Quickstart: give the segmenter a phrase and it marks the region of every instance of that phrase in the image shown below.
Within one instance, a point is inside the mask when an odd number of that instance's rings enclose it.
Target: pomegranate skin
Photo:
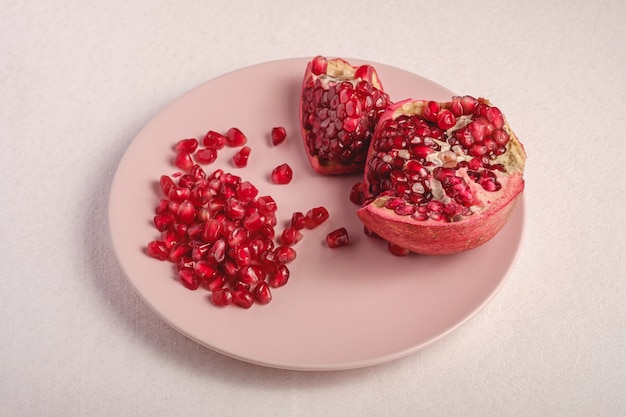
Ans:
[[[513,192],[511,198],[504,198],[493,202],[490,208],[471,217],[455,223],[440,223],[430,222],[426,224],[418,223],[408,218],[390,215],[389,210],[378,206],[375,202],[365,205],[357,211],[357,215],[366,227],[382,238],[415,253],[426,255],[444,255],[456,253],[473,249],[482,245],[494,237],[504,226],[510,218],[521,198],[524,185],[521,178],[511,181],[518,184],[510,184],[518,190]]]
[[[468,176],[468,168],[455,166],[455,175],[465,180],[472,197],[471,203],[466,203],[473,213],[455,216],[453,220],[446,221],[430,219],[418,220],[410,215],[399,215],[389,207],[389,200],[400,198],[390,190],[381,189],[377,195],[372,195],[367,170],[364,175],[363,186],[365,202],[357,212],[358,217],[367,229],[389,242],[415,253],[426,255],[446,255],[470,250],[480,246],[492,239],[506,224],[520,201],[524,188],[523,172],[526,156],[523,146],[502,115],[501,129],[506,131],[510,135],[506,148],[506,153],[500,155],[493,161],[503,165],[504,170],[494,170],[498,182],[502,187],[496,191],[487,191]],[[428,107],[426,101],[409,99],[395,104],[382,116],[377,127],[377,131],[390,119],[394,119],[402,115],[417,115],[424,118],[424,111]],[[368,163],[375,153],[374,141],[379,137],[375,132],[368,154]],[[459,160],[465,158],[465,164],[472,158],[467,153],[459,156]],[[442,109],[449,109],[452,103],[438,103]],[[491,105],[485,98],[476,100],[481,105]],[[447,134],[452,135],[455,129],[446,126]],[[435,182],[431,171],[430,181]],[[466,121],[458,126],[467,126]]]

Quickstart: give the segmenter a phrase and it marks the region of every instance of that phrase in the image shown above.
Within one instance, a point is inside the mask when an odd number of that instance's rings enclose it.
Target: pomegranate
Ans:
[[[487,242],[505,225],[521,197],[524,186],[523,174],[526,155],[523,147],[498,108],[493,106],[487,99],[455,96],[448,102],[441,103],[421,100],[406,100],[390,106],[380,119],[370,145],[361,190],[364,202],[357,214],[367,230],[389,242],[389,250],[396,255],[405,255],[407,251],[431,255],[448,254],[472,249]]]
[[[369,143],[376,124],[389,102],[389,96],[384,92],[375,69],[371,65],[354,66],[340,58],[330,59],[318,56],[308,63],[303,80],[300,108],[300,119],[302,136],[310,163],[315,172],[326,175],[353,173],[363,171]]]

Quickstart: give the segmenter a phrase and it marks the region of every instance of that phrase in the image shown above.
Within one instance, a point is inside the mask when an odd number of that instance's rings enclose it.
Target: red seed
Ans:
[[[358,182],[353,185],[349,195],[350,201],[359,206],[364,202],[363,184],[360,182]]]
[[[271,176],[271,181],[275,184],[287,184],[291,182],[293,174],[291,167],[285,163],[278,166],[272,171]]]
[[[245,167],[248,163],[248,159],[251,152],[251,148],[248,146],[243,146],[233,157],[233,163],[236,167],[241,168]]]
[[[230,290],[226,288],[222,288],[212,292],[211,296],[211,300],[215,306],[226,306],[231,304],[233,300],[232,294]]]
[[[213,149],[218,150],[224,148],[227,140],[226,136],[218,132],[211,130],[209,130],[203,139],[203,146]]]
[[[190,139],[183,139],[177,142],[174,148],[174,149],[177,153],[180,152],[191,154],[196,151],[197,147],[198,147],[198,143],[197,139],[193,138],[188,138]]]
[[[268,304],[272,299],[272,294],[268,283],[264,281],[260,281],[256,286],[254,290],[254,296],[257,301],[262,304]]]
[[[290,272],[288,268],[285,264],[278,264],[268,280],[268,284],[273,288],[277,288],[286,285],[288,281],[290,276]]]
[[[194,155],[195,160],[201,164],[209,164],[214,162],[217,160],[218,154],[216,149],[205,148],[197,151]]]
[[[328,62],[326,58],[321,56],[316,56],[312,61],[312,66],[311,70],[313,74],[318,75],[326,74]]]
[[[281,242],[283,245],[290,246],[295,244],[300,241],[304,237],[300,230],[294,227],[288,227],[281,233]]]
[[[272,143],[275,147],[276,146],[282,143],[286,138],[286,130],[285,128],[281,126],[282,127],[276,127],[272,128],[271,133],[271,137]]]
[[[321,206],[312,209],[307,212],[305,216],[305,227],[308,229],[314,229],[320,225],[329,218],[329,213],[325,207]]]
[[[326,237],[326,242],[330,248],[336,248],[348,245],[349,243],[349,237],[346,228],[339,228],[329,233]]]
[[[304,214],[301,212],[295,212],[292,214],[291,223],[291,227],[296,228],[294,229],[300,230],[304,228],[306,223],[306,219]]]
[[[232,293],[232,299],[233,303],[243,308],[250,308],[253,304],[254,300],[252,292],[249,289],[240,287],[233,290]]]
[[[388,242],[388,251],[394,255],[397,256],[406,256],[410,253],[409,252],[408,250],[401,247],[390,242]]]
[[[187,288],[191,290],[196,290],[199,286],[199,282],[198,278],[192,269],[188,268],[183,268],[178,271],[179,278],[182,284]]]
[[[147,246],[147,251],[148,255],[156,259],[163,260],[163,261],[169,259],[169,249],[164,242],[160,241],[150,241]]]
[[[226,136],[226,144],[231,147],[236,147],[241,146],[247,143],[247,138],[243,132],[239,129],[235,127],[228,129]]]
[[[294,249],[288,246],[278,246],[274,251],[275,256],[275,260],[283,264],[291,262],[296,259],[297,254]]]
[[[179,151],[176,155],[174,162],[175,165],[182,170],[187,171],[193,166],[193,161],[191,157],[191,154],[183,151]]]

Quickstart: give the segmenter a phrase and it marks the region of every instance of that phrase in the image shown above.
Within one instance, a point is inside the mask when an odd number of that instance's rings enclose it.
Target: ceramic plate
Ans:
[[[481,247],[465,253],[440,257],[412,255],[400,258],[390,255],[382,241],[365,236],[347,194],[359,176],[327,178],[315,175],[308,164],[298,129],[298,106],[300,86],[307,59],[290,59],[261,64],[229,73],[199,86],[180,97],[157,114],[139,133],[129,146],[119,165],[112,184],[109,210],[111,235],[116,255],[129,280],[146,303],[165,321],[186,336],[211,349],[241,360],[272,367],[302,370],[335,370],[369,366],[398,358],[416,351],[453,330],[484,306],[501,285],[514,260],[522,235],[524,211],[523,202],[517,209],[509,223],[493,240]],[[278,203],[278,232],[290,219],[292,213],[323,205],[330,211],[331,218],[316,230],[304,230],[304,239],[296,245],[299,257],[290,265],[291,277],[287,285],[273,291],[274,299],[269,305],[254,305],[249,311],[237,307],[217,308],[208,301],[208,291],[188,291],[175,279],[171,263],[156,261],[144,254],[145,244],[159,236],[151,222],[159,197],[156,184],[161,174],[174,174],[172,145],[180,139],[191,137],[201,138],[210,129],[224,132],[234,125],[247,134],[252,151],[247,168],[237,169],[229,162],[236,149],[224,149],[215,163],[205,169],[222,168],[252,182],[264,194],[272,195]],[[390,97],[396,100],[407,97],[446,100],[454,93],[418,75],[381,64],[374,64]],[[328,232],[342,226],[348,229],[352,242],[350,246],[332,250],[325,246],[324,239]],[[293,181],[287,185],[273,185],[268,178],[273,167],[286,162],[294,168]],[[277,148],[270,145],[269,132],[273,126],[286,126],[288,139]]]

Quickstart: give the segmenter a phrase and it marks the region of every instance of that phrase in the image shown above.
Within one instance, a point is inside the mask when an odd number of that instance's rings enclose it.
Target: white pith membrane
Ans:
[[[501,129],[508,133],[509,139],[505,146],[506,152],[489,158],[488,162],[492,167],[499,166],[503,170],[489,169],[495,176],[495,181],[502,187],[490,192],[469,175],[469,171],[478,172],[460,165],[466,165],[476,157],[471,155],[459,144],[451,145],[445,140],[440,140],[430,137],[425,139],[437,144],[441,150],[434,150],[425,157],[425,169],[429,172],[427,183],[433,196],[427,201],[439,201],[451,210],[454,205],[459,209],[453,216],[428,216],[428,212],[420,214],[417,212],[413,215],[400,214],[395,209],[404,195],[391,194],[388,189],[382,189],[368,200],[365,205],[371,205],[395,217],[398,221],[443,223],[448,222],[457,222],[489,209],[496,200],[505,198],[512,176],[519,177],[523,174],[525,159],[525,151],[505,120]],[[454,169],[454,176],[462,178],[472,194],[472,204],[465,206],[447,195],[442,183],[432,174],[437,167]],[[407,101],[393,112],[392,121],[402,116],[417,115],[431,125],[423,116],[424,101]],[[392,148],[382,156],[382,162],[391,163],[397,157],[405,160],[403,170],[406,166],[406,162],[414,158],[408,148],[409,144],[416,144],[416,138],[407,141],[407,148]],[[445,131],[443,139],[451,137],[454,132],[472,123],[473,114],[457,116],[455,125]],[[426,207],[428,202],[416,203],[405,200],[403,204]],[[412,184],[417,192],[423,192],[424,187],[418,181]],[[370,190],[365,190],[366,197]],[[368,162],[373,158],[370,154]],[[486,170],[483,166],[478,170]],[[514,181],[521,181],[518,177]],[[491,107],[488,102],[483,102]]]

